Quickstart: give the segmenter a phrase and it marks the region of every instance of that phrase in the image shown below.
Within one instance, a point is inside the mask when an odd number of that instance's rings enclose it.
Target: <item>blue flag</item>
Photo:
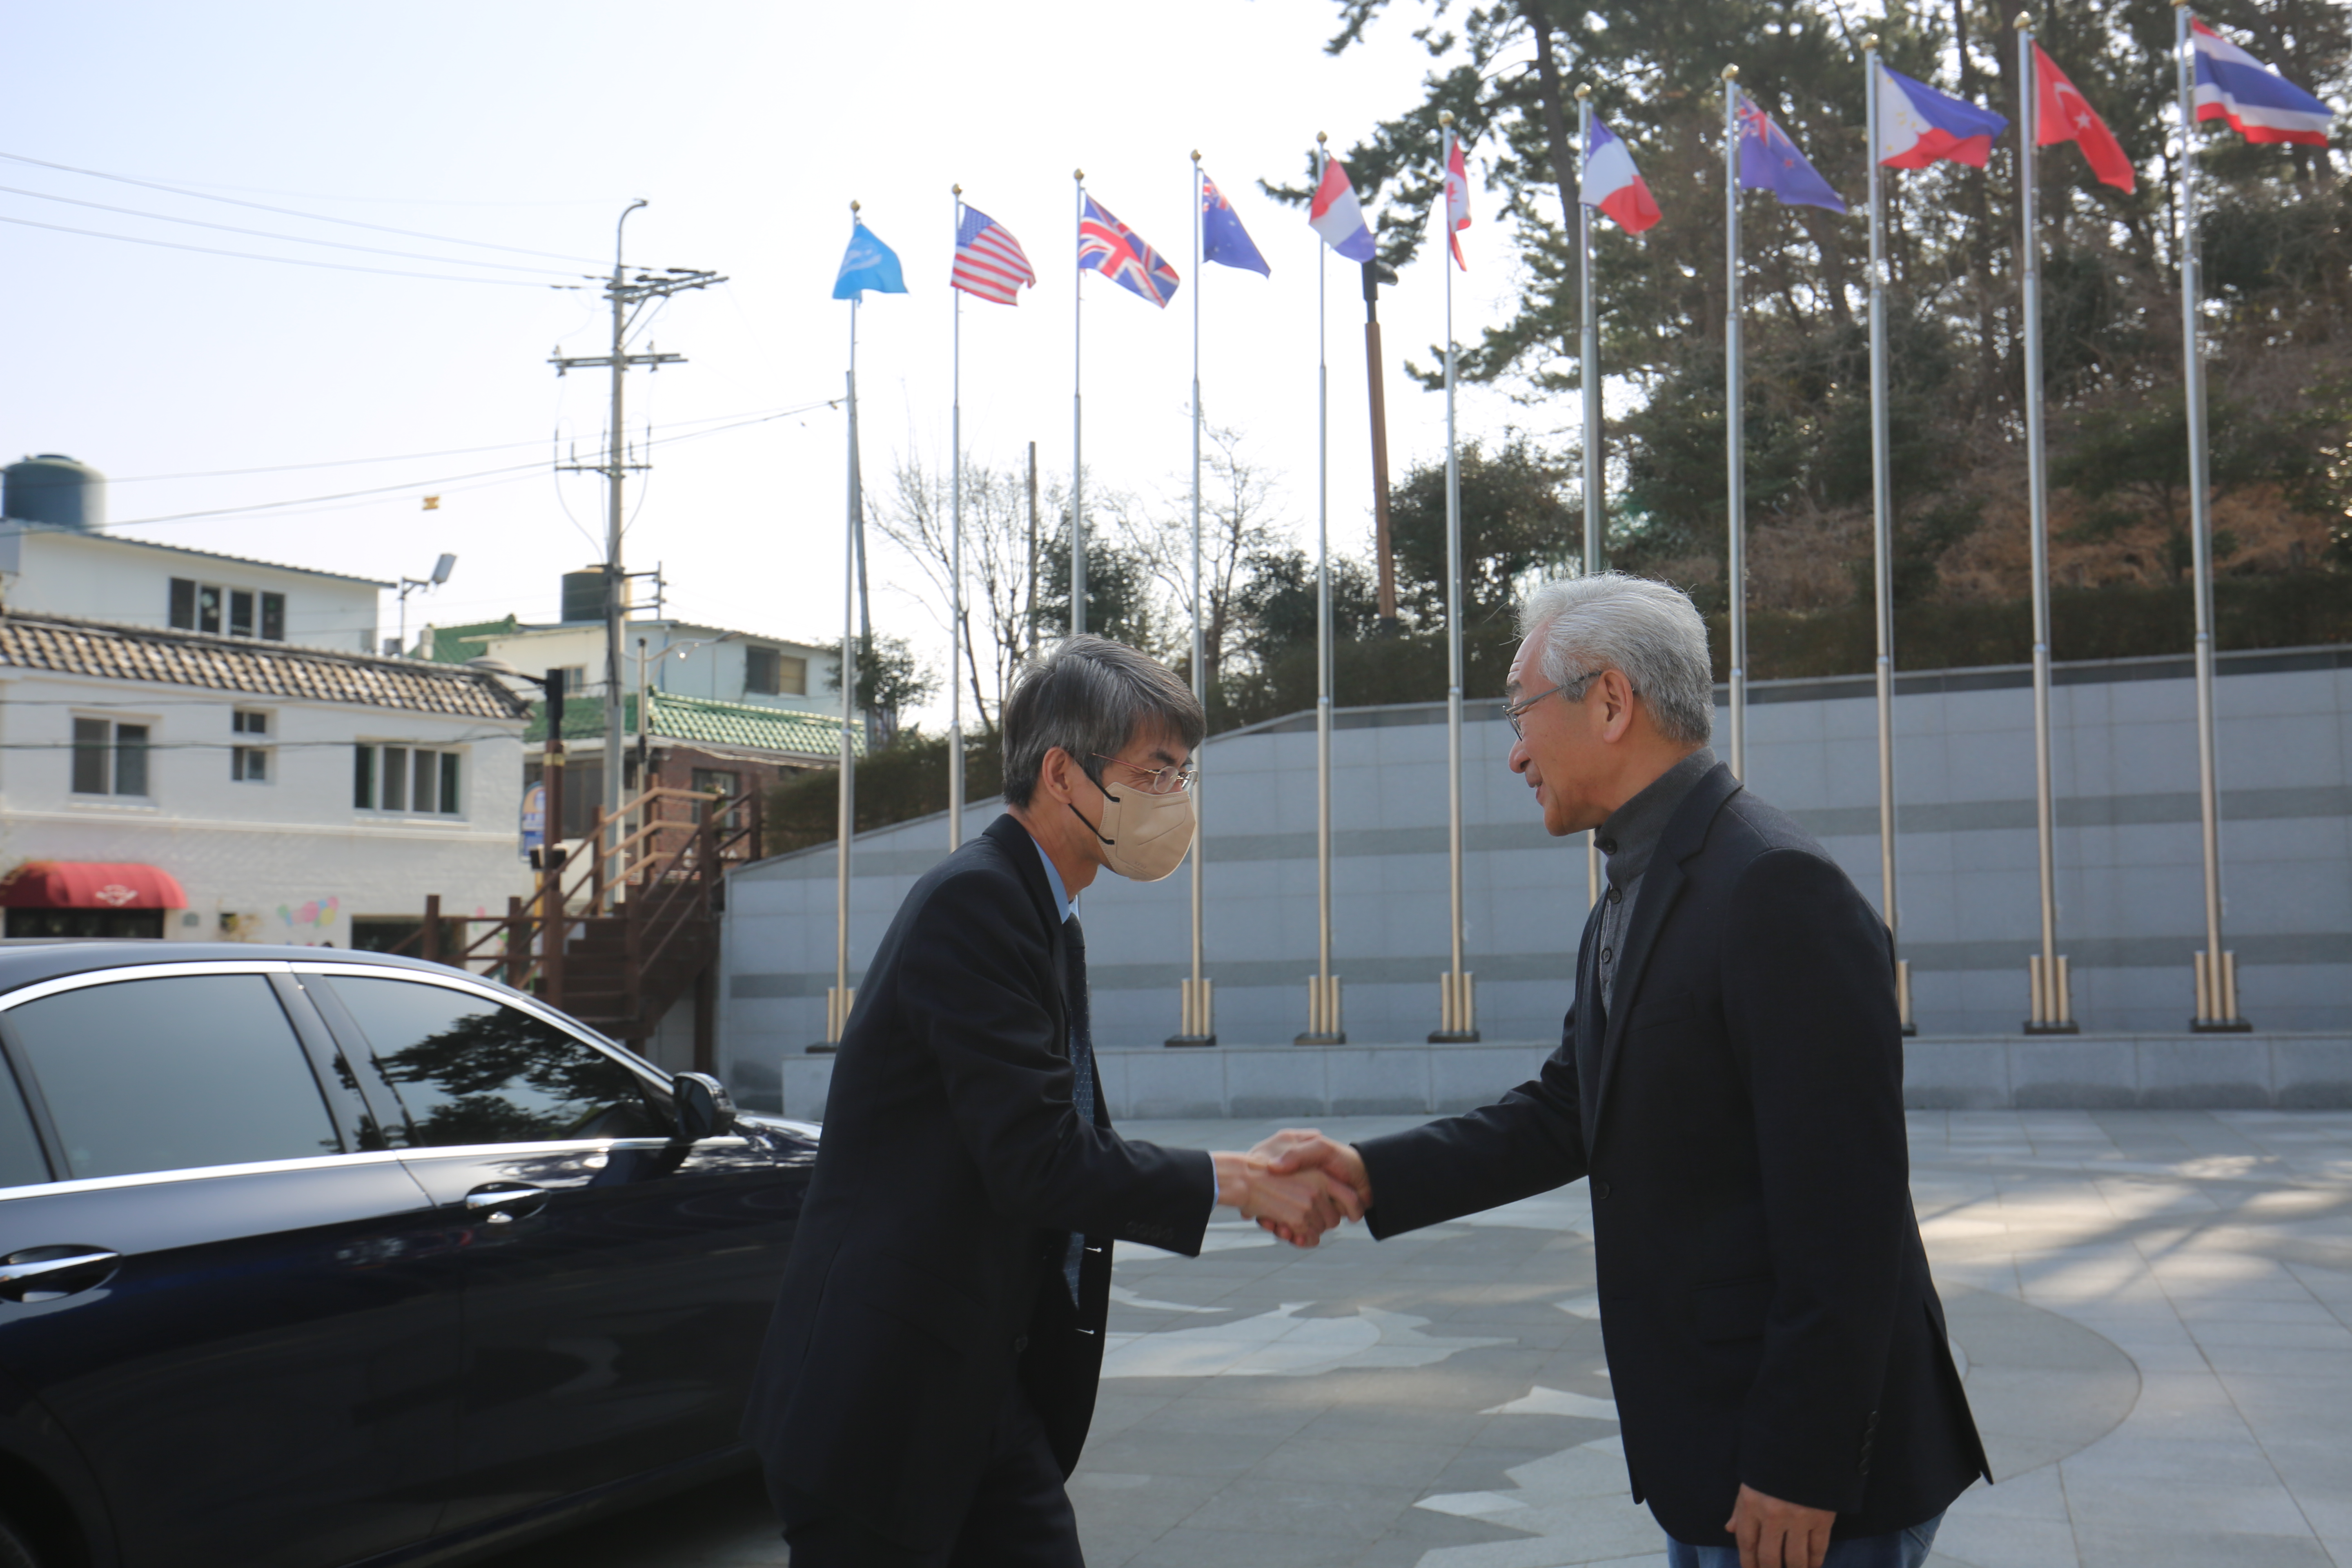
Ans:
[[[1254,271],[1270,278],[1270,268],[1248,236],[1230,203],[1202,172],[1202,260]]]
[[[831,296],[836,300],[856,300],[866,290],[889,293],[907,293],[898,255],[871,233],[862,223],[854,221],[852,236]]]
[[[1848,205],[1810,164],[1783,131],[1743,93],[1738,110],[1739,180],[1742,187],[1771,191],[1785,205],[1811,205],[1845,214]]]

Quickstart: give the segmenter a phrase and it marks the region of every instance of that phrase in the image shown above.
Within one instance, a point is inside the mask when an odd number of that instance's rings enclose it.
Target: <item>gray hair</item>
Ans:
[[[1093,777],[1097,755],[1117,755],[1141,731],[1164,727],[1189,751],[1198,747],[1206,730],[1203,709],[1188,686],[1165,667],[1129,646],[1081,633],[1057,642],[1030,659],[1020,671],[1002,710],[1004,800],[1013,806],[1028,805],[1048,751],[1059,746]]]
[[[1522,637],[1541,633],[1541,668],[1548,680],[1569,689],[1562,695],[1581,701],[1587,681],[1605,669],[1618,669],[1643,700],[1662,736],[1684,745],[1704,745],[1711,739],[1714,686],[1706,624],[1687,595],[1669,584],[1615,572],[1546,581],[1528,595],[1517,618]]]

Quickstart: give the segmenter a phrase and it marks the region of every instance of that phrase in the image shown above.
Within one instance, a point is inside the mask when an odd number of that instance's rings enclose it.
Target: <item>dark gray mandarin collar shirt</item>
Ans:
[[[1603,1006],[1613,1005],[1613,988],[1625,938],[1645,872],[1663,831],[1693,787],[1717,765],[1712,749],[1704,746],[1681,760],[1612,814],[1596,832],[1596,843],[1604,858],[1604,906],[1600,931],[1599,976]]]

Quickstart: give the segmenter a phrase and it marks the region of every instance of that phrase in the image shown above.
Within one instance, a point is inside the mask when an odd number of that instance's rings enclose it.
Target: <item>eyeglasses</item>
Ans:
[[[1140,781],[1137,786],[1146,795],[1161,795],[1190,791],[1198,777],[1197,764],[1188,762],[1179,766],[1147,769],[1120,758],[1094,752],[1095,759],[1115,764],[1127,770]]]
[[[1539,701],[1556,694],[1564,696],[1570,700],[1580,700],[1585,687],[1602,671],[1595,670],[1574,678],[1552,688],[1507,706],[1502,712],[1517,739],[1524,739],[1523,715]]]

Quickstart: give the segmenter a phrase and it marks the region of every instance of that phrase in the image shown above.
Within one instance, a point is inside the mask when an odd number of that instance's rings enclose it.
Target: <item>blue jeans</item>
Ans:
[[[1885,1534],[1836,1541],[1829,1547],[1822,1568],[1917,1568],[1927,1561],[1943,1516],[1939,1514],[1920,1524]],[[1740,1555],[1735,1547],[1690,1545],[1670,1538],[1667,1555],[1669,1568],[1738,1568]]]

